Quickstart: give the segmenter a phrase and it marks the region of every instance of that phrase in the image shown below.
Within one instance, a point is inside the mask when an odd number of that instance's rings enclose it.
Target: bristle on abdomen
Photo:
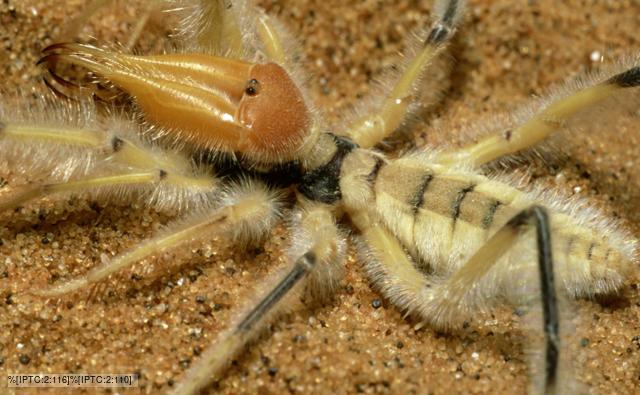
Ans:
[[[550,210],[554,263],[559,281],[571,295],[581,297],[614,292],[622,286],[624,277],[633,259],[635,244],[614,225],[597,219],[601,216],[575,202],[562,207],[556,207],[555,200],[538,193],[524,193],[506,183],[473,173],[430,165],[419,157],[407,157],[388,163],[380,168],[371,183],[377,214],[410,253],[423,272],[450,275],[462,267],[482,245],[510,220],[523,210],[535,205],[542,205]],[[495,270],[507,271],[513,274],[493,275],[494,282],[487,285],[489,293],[506,291],[508,283],[519,270],[535,264],[537,251],[533,232],[526,232],[510,246],[505,246],[506,250]],[[581,218],[576,212],[587,212]]]

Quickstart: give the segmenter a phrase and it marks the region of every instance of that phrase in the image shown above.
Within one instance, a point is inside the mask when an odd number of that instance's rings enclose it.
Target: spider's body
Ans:
[[[546,368],[535,371],[541,376],[534,390],[564,391],[567,378],[558,373],[556,354],[563,345],[555,338],[558,327],[554,285],[542,263],[553,264],[558,288],[576,297],[607,294],[621,289],[634,257],[635,240],[597,218],[577,217],[541,194],[525,194],[504,181],[482,175],[479,166],[530,147],[564,126],[575,115],[640,84],[640,66],[632,62],[626,70],[550,99],[528,116],[462,149],[390,159],[371,148],[403,123],[422,74],[453,34],[461,14],[459,1],[444,2],[415,57],[373,114],[365,114],[342,130],[328,132],[287,67],[291,60],[268,18],[251,14],[260,27],[254,31],[266,56],[277,63],[231,61],[215,53],[242,54],[241,49],[213,46],[213,55],[189,54],[140,57],[113,53],[88,46],[64,44],[48,47],[41,62],[50,68],[52,83],[69,87],[69,83],[57,75],[56,64],[68,62],[95,72],[99,82],[111,82],[134,98],[145,119],[164,131],[164,135],[201,150],[214,150],[213,164],[218,165],[222,154],[240,158],[226,170],[236,181],[215,178],[179,155],[165,155],[161,148],[135,137],[135,131],[109,125],[108,131],[97,130],[88,118],[78,126],[64,121],[42,128],[24,119],[9,119],[2,127],[3,137],[10,141],[5,149],[28,170],[43,166],[15,149],[23,147],[23,140],[36,141],[36,149],[51,150],[43,141],[66,147],[52,155],[78,155],[87,149],[93,159],[45,166],[54,177],[43,185],[24,189],[0,202],[2,208],[11,208],[40,195],[112,187],[150,192],[152,203],[187,210],[187,220],[173,224],[146,243],[101,264],[76,280],[63,281],[33,293],[52,298],[80,290],[143,258],[206,239],[211,234],[231,234],[236,241],[261,239],[281,213],[280,199],[264,186],[289,189],[298,204],[292,222],[294,236],[290,264],[266,282],[265,288],[245,302],[244,311],[229,322],[174,391],[188,394],[214,379],[257,333],[301,293],[305,301],[333,294],[340,279],[344,242],[334,218],[346,213],[361,235],[358,244],[369,280],[396,306],[432,327],[447,329],[462,324],[477,308],[493,304],[498,297],[520,305],[544,305]],[[204,14],[211,12],[226,21],[238,16],[231,12],[204,8]],[[538,245],[535,249],[530,225],[536,223]]]

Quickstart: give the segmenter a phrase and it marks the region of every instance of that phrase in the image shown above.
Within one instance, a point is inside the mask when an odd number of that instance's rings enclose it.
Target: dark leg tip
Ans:
[[[624,88],[627,88],[640,86],[640,66],[637,66],[625,71],[610,78],[607,82]]]
[[[450,29],[444,25],[438,24],[431,30],[427,38],[426,42],[429,44],[438,44],[442,43],[446,41],[450,35]]]

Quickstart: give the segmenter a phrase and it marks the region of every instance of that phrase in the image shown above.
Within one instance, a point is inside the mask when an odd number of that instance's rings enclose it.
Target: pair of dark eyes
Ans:
[[[245,94],[249,96],[253,96],[257,95],[260,91],[260,85],[259,81],[255,79],[250,79],[247,83],[245,90]]]

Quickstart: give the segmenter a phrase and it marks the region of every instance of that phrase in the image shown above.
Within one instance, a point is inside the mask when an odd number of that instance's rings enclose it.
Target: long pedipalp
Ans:
[[[35,178],[30,186],[21,186],[0,198],[0,209],[26,204],[28,199],[63,192],[76,194],[85,191],[99,191],[101,197],[128,198],[142,196],[149,199],[148,203],[162,210],[171,209],[180,211],[189,208],[205,207],[215,194],[218,182],[211,172],[196,165],[186,155],[171,152],[138,136],[139,130],[128,120],[111,117],[99,121],[96,116],[96,109],[89,103],[65,101],[45,104],[43,108],[35,107],[37,114],[12,113],[8,111],[1,115],[0,146],[6,159],[15,164],[16,170]],[[153,174],[142,183],[136,175]],[[144,193],[135,196],[134,190]],[[56,114],[55,117],[42,114]]]

